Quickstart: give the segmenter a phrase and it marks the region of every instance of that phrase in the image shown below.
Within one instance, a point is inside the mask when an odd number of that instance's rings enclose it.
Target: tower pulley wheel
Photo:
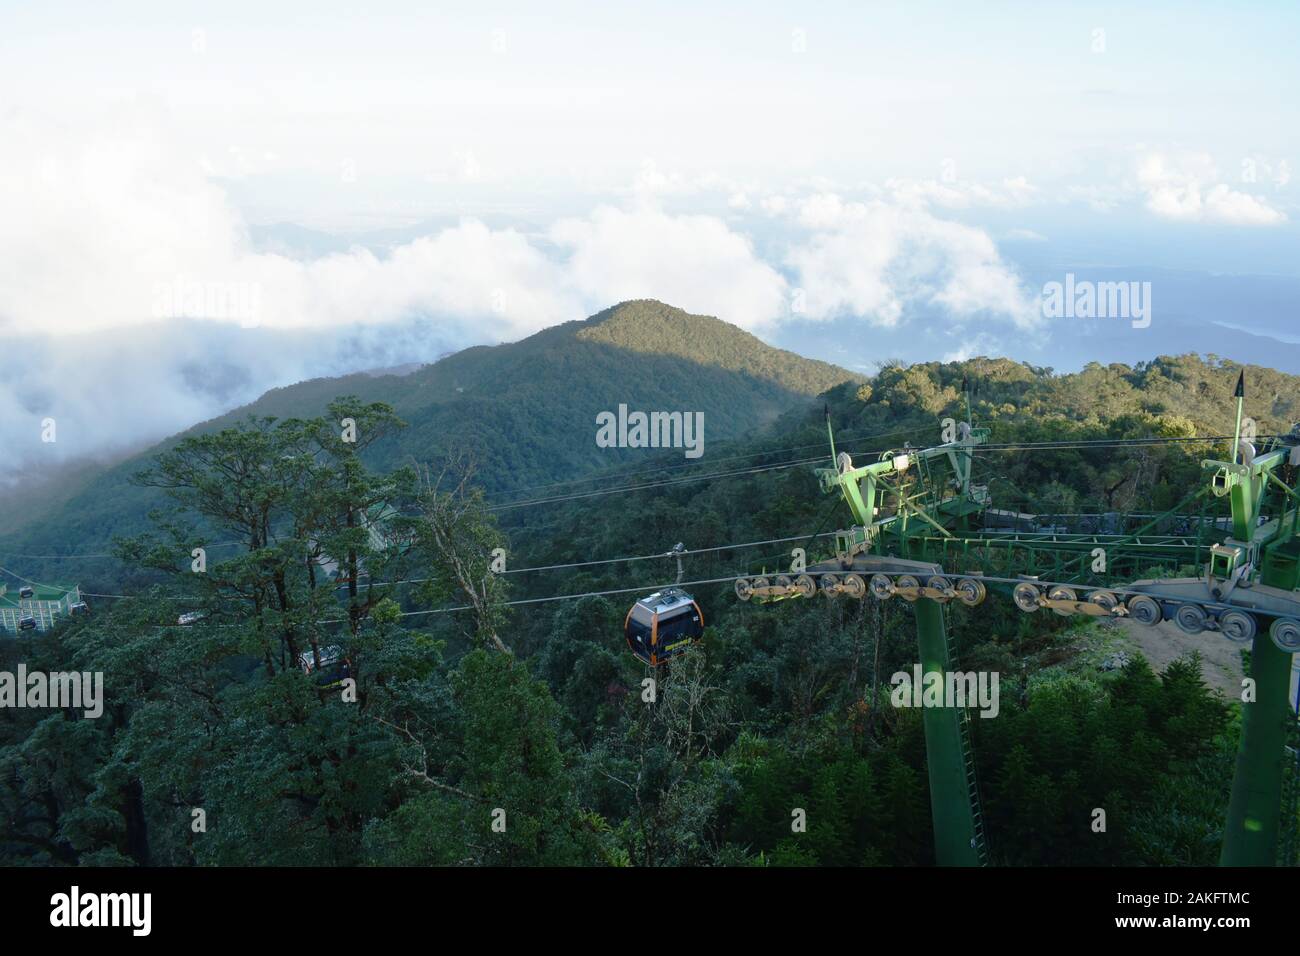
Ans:
[[[1027,613],[1036,612],[1040,607],[1039,603],[1040,591],[1036,585],[1027,582],[1023,582],[1016,585],[1013,591],[1013,601],[1019,609]]]
[[[1273,623],[1270,628],[1270,636],[1276,646],[1281,650],[1287,653],[1295,653],[1300,652],[1300,621],[1293,618],[1279,617]]]
[[[899,576],[897,580],[896,585],[898,596],[910,602],[915,602],[918,597],[914,590],[920,587],[920,581],[914,576],[905,574]],[[905,589],[911,589],[911,593],[906,593]]]
[[[1072,588],[1064,586],[1057,586],[1050,589],[1048,593],[1048,600],[1054,601],[1071,602],[1077,602],[1077,594]],[[1066,617],[1070,616],[1076,612],[1071,608],[1052,608],[1053,612],[1059,616]]]
[[[1088,602],[1102,609],[1109,615],[1113,615],[1120,602],[1115,594],[1106,590],[1096,590],[1087,595]]]
[[[1253,616],[1243,611],[1231,609],[1223,612],[1218,619],[1219,629],[1223,636],[1232,641],[1245,644],[1252,641],[1257,631],[1257,626]]]
[[[1205,629],[1208,617],[1205,610],[1197,604],[1182,604],[1175,613],[1174,619],[1179,628],[1190,635],[1198,634]]]
[[[1160,604],[1154,599],[1146,595],[1137,595],[1130,598],[1127,603],[1128,614],[1135,621],[1146,626],[1154,626],[1162,620],[1163,614]]]
[[[987,593],[985,585],[981,582],[972,578],[967,578],[960,581],[956,586],[958,600],[963,604],[969,607],[976,607],[985,600]]]

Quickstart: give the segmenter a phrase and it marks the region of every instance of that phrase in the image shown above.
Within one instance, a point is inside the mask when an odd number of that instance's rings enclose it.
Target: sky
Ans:
[[[0,386],[0,482],[87,454],[108,455],[159,438],[300,378],[433,359],[472,343],[512,340],[629,298],[650,297],[731,321],[780,346],[864,369],[880,357],[958,358],[983,352],[1063,365],[1122,352],[1122,359],[1214,343],[1225,324],[1263,336],[1251,347],[1275,355],[1300,300],[1300,215],[1296,5],[948,3],[705,4],[489,3],[0,4],[0,350],[7,354]],[[1152,283],[1153,322],[1066,323],[1043,314],[1043,289],[1071,276]],[[40,442],[45,417],[61,422],[60,442]]]

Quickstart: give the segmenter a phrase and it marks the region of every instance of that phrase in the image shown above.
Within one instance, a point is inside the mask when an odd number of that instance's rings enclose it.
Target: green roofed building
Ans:
[[[24,631],[45,631],[53,627],[57,617],[85,609],[78,586],[66,588],[60,586],[38,585],[11,585],[0,583],[0,634],[16,635]],[[24,619],[34,621],[34,627],[22,628]]]

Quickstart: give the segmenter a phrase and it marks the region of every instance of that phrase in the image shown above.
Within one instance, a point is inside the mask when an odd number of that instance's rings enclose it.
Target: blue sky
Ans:
[[[452,347],[515,338],[628,298],[651,297],[732,321],[779,345],[862,368],[887,355],[919,360],[988,352],[1066,368],[1090,360],[1131,360],[1196,347],[1300,369],[1292,318],[1300,306],[1300,198],[1292,173],[1300,157],[1295,5],[950,3],[710,4],[485,3],[187,3],[8,5],[0,11],[0,340],[44,356],[0,382],[0,422],[16,422],[54,405],[69,418],[120,414],[103,432],[104,446],[168,433],[288,381],[376,364],[431,360]],[[1054,324],[1041,314],[1042,287],[1065,276],[1152,283],[1153,323]],[[311,343],[263,356],[259,334]],[[150,341],[145,388],[133,348]]]

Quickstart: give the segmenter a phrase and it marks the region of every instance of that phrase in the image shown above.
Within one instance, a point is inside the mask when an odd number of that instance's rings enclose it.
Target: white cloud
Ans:
[[[17,357],[0,386],[0,480],[45,461],[101,453],[157,438],[251,400],[269,388],[306,378],[415,361],[432,361],[447,349],[520,337],[627,299],[651,297],[756,330],[795,315],[820,319],[847,314],[891,325],[913,314],[957,320],[976,315],[1027,324],[1017,280],[983,231],[936,218],[923,208],[882,201],[848,201],[827,190],[797,199],[705,176],[690,182],[646,165],[628,207],[600,206],[588,215],[557,220],[539,236],[470,219],[379,253],[359,247],[305,261],[259,250],[249,240],[245,223],[203,157],[170,135],[168,124],[114,114],[72,130],[13,112],[0,119],[0,209],[0,351]],[[717,216],[671,213],[659,205],[658,193],[683,194],[694,190],[732,196],[731,209],[748,209],[752,193],[767,216],[790,216],[791,244],[783,261],[764,261],[748,237]],[[60,422],[60,443],[43,447],[33,424],[48,414]],[[222,158],[239,165],[243,152]]]
[[[1003,262],[991,238],[981,229],[939,219],[922,209],[877,202],[846,202],[835,194],[817,194],[799,203],[797,221],[814,232],[807,242],[792,249],[786,261],[799,274],[796,283],[804,292],[804,312],[811,319],[828,319],[851,314],[884,326],[895,326],[910,312],[937,306],[954,318],[984,315],[1030,329],[1041,320],[1032,297],[1013,270]]]
[[[643,205],[631,210],[600,206],[590,217],[560,220],[550,229],[550,238],[568,253],[564,264],[568,280],[585,300],[607,304],[634,298],[657,298],[693,312],[715,315],[751,329],[768,323],[786,311],[787,292],[785,281],[775,269],[758,259],[748,239],[730,229],[717,217],[698,215],[670,215],[655,206]]]
[[[362,248],[301,264],[278,257],[257,257],[270,289],[284,291],[280,301],[271,303],[266,320],[277,328],[395,321],[415,315],[436,316],[451,328],[475,329],[495,339],[514,339],[573,316],[583,305],[569,292],[563,271],[521,234],[512,229],[492,230],[476,220],[464,220],[457,226],[397,247],[383,259]]]
[[[942,358],[942,362],[957,362],[966,361],[979,355],[994,356],[1002,354],[1003,349],[1001,343],[994,337],[981,332],[969,337],[961,336],[961,344],[956,348],[945,353]]]
[[[382,257],[362,247],[305,262],[252,249],[242,219],[199,160],[167,136],[164,127],[134,118],[125,125],[119,116],[73,133],[42,122],[11,115],[0,130],[9,162],[0,180],[0,333],[76,334],[145,324],[176,314],[285,329],[393,322],[413,315],[431,317],[477,338],[512,339],[603,307],[620,298],[652,295],[752,325],[784,312],[785,284],[776,270],[758,260],[748,240],[711,215],[670,215],[643,198],[629,211],[602,206],[588,218],[561,220],[548,237],[565,252],[557,258],[517,230],[490,228],[473,219],[394,248]],[[255,290],[256,316],[232,315],[210,309],[212,288]],[[651,192],[687,186],[647,161],[636,187]]]
[[[930,204],[947,208],[963,209],[974,207],[1009,207],[1025,205],[1033,199],[1039,190],[1023,176],[1005,179],[995,184],[962,181],[920,180],[900,178],[889,179],[885,183],[885,190],[898,202],[908,204]]]
[[[1232,188],[1221,180],[1213,162],[1206,154],[1195,154],[1172,158],[1160,153],[1150,153],[1139,162],[1137,178],[1146,195],[1146,207],[1158,216],[1178,221],[1211,222],[1238,225],[1271,225],[1285,221],[1286,215],[1263,199]]]
[[[248,331],[226,324],[182,320],[99,331],[65,338],[45,336],[0,337],[0,349],[6,357],[6,373],[0,381],[0,441],[5,451],[0,460],[0,486],[22,474],[38,477],[52,466],[78,459],[103,456],[175,433],[256,398],[270,387],[317,376],[353,372],[359,364],[372,367],[393,365],[419,357],[431,359],[450,345],[427,327],[419,337],[414,329],[371,326],[332,336],[261,329]],[[43,442],[42,424],[47,418],[55,420],[55,442]]]
[[[485,171],[479,159],[472,150],[462,149],[439,161],[432,164],[423,176],[424,182],[441,184],[452,183],[470,183],[499,177],[490,171]]]
[[[1132,186],[1072,184],[1066,187],[1065,194],[1069,199],[1084,202],[1094,212],[1103,214],[1112,212],[1123,203],[1131,202],[1133,198]]]
[[[560,220],[546,234],[558,257],[514,229],[491,229],[472,218],[379,255],[362,247],[305,262],[252,249],[242,221],[223,191],[161,126],[114,117],[73,136],[44,123],[10,117],[3,137],[28,164],[0,177],[0,205],[14,213],[0,222],[0,333],[47,332],[63,335],[141,325],[170,316],[226,320],[278,329],[316,329],[430,318],[471,341],[512,339],[626,298],[654,297],[756,329],[789,315],[790,289],[780,271],[758,257],[749,239],[715,216],[670,214],[644,195],[627,210],[604,205],[586,217]],[[770,194],[758,204],[769,215],[789,215],[812,235],[792,247],[784,263],[796,271],[813,317],[846,312],[889,324],[901,320],[908,305],[942,306],[960,317],[982,311],[1025,323],[1017,281],[983,231],[938,219],[923,208],[880,201],[847,201],[834,192],[818,192],[798,200]],[[241,289],[257,307],[253,315],[214,311],[212,290]],[[683,185],[647,161],[636,187],[650,193]],[[1006,196],[1031,189],[1023,180],[1007,180]],[[744,209],[749,196],[738,192],[730,205]]]
[[[741,199],[747,203],[746,192],[754,188],[755,184],[731,178],[713,171],[693,172],[684,172],[678,169],[664,170],[654,158],[644,158],[631,183],[630,189],[620,189],[635,200],[643,202],[670,197],[697,197],[710,192],[726,196],[731,200]]]
[[[382,259],[362,248],[305,263],[251,249],[241,217],[197,161],[153,126],[107,124],[73,139],[46,125],[18,119],[6,122],[0,136],[20,161],[0,177],[0,310],[0,334],[37,331],[63,335],[139,325],[178,314],[281,328],[309,328],[392,321],[413,315],[437,316],[450,326],[483,335],[514,337],[571,317],[582,306],[570,295],[560,269],[516,230],[490,230],[474,219],[399,247]],[[257,314],[235,316],[206,310],[213,288],[253,290]],[[195,290],[178,309],[172,289]]]
[[[867,206],[861,203],[851,202],[847,203],[836,193],[819,192],[804,198],[796,206],[796,218],[798,223],[808,229],[819,230],[838,228],[850,220],[859,220],[867,214]]]

